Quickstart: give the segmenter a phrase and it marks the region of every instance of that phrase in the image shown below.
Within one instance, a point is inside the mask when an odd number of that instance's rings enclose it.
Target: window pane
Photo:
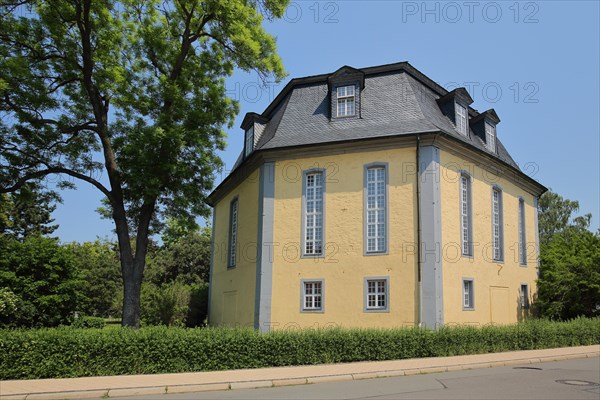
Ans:
[[[304,210],[305,232],[304,237],[305,239],[304,254],[318,255],[322,254],[323,222],[323,172],[319,171],[309,173],[305,175],[305,199]]]
[[[367,252],[381,252],[385,251],[386,239],[386,172],[385,167],[374,167],[366,169],[366,214]]]

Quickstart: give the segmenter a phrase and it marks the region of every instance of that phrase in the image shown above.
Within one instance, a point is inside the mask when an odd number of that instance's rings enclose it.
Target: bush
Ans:
[[[76,328],[94,328],[99,329],[104,328],[106,324],[104,318],[99,317],[85,316],[81,316],[73,320],[71,327]]]
[[[184,328],[148,327],[137,330],[122,328],[100,330],[63,328],[22,330],[0,330],[0,379],[54,378],[130,374],[175,373],[187,372],[362,361],[370,361],[472,354],[506,351],[600,344],[600,319],[581,319],[565,322],[554,322],[535,320],[512,326],[464,327],[446,327],[437,331],[414,328],[384,330],[334,329],[283,331],[261,334],[251,329],[217,328],[193,329]]]
[[[176,281],[158,286],[151,283],[146,283],[142,285],[141,306],[141,313],[143,324],[149,325],[185,326],[190,327],[204,326],[208,308],[208,285],[203,283],[199,284],[187,285],[180,281]]]
[[[0,287],[6,287],[15,295],[12,299],[14,303],[9,312],[0,314],[0,327],[30,327],[55,326],[69,324],[73,311],[78,309],[82,299],[79,289],[82,287],[83,281],[74,265],[73,256],[55,239],[31,236],[21,241],[9,238],[3,238],[0,243]]]

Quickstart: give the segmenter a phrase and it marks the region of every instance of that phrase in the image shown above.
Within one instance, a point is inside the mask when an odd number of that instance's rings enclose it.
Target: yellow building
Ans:
[[[496,135],[496,126],[500,121],[494,110],[479,112],[469,106],[473,101],[464,87],[449,92],[410,65],[406,62],[361,69],[344,67],[331,74],[292,79],[262,114],[248,113],[242,124],[245,147],[230,175],[208,197],[213,208],[213,248],[210,277],[209,324],[252,326],[265,332],[272,329],[340,326],[347,327],[394,327],[419,325],[434,328],[443,324],[514,323],[524,317],[536,292],[538,235],[537,222],[537,199],[546,189],[520,170]]]

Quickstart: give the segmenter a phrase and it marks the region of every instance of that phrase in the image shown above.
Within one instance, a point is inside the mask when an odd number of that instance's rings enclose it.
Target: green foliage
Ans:
[[[106,241],[96,240],[95,242],[75,243],[65,244],[64,246],[72,255],[74,266],[81,274],[82,284],[78,289],[83,298],[78,311],[86,315],[98,316],[107,318],[111,316],[119,315],[120,311],[119,295],[122,291],[122,282],[117,247],[116,243]]]
[[[170,226],[167,230],[168,236],[163,235],[163,240],[167,239],[162,247],[149,254],[145,276],[148,281],[156,285],[161,285],[179,280],[188,285],[197,284],[208,282],[209,278],[211,243],[211,230],[207,226],[199,230],[192,230],[178,234],[174,234]]]
[[[145,324],[150,325],[185,326],[191,327],[202,326],[207,315],[208,293],[208,284],[201,284],[187,285],[178,280],[177,281],[157,286],[151,283],[144,283],[142,290],[142,320]]]
[[[71,327],[79,329],[82,328],[92,328],[99,329],[104,328],[106,324],[104,318],[99,317],[87,316],[79,316],[73,320]]]
[[[26,238],[21,242],[11,238],[0,238],[0,271],[0,287],[8,287],[18,298],[17,311],[11,315],[0,316],[0,326],[26,326],[30,327],[53,326],[68,323],[71,316],[81,302],[81,297],[78,290],[82,283],[81,279],[75,267],[71,254],[54,239],[33,236]]]
[[[57,229],[58,225],[51,225],[54,220],[51,216],[56,207],[56,203],[62,200],[54,191],[43,190],[40,184],[32,182],[11,193],[5,194],[0,194],[0,234],[8,235],[21,240],[29,236],[35,236],[50,235]]]
[[[152,284],[144,284],[142,288],[142,321],[150,325],[184,326],[185,319],[190,298],[189,288],[180,283],[173,283],[159,287]]]
[[[588,229],[591,218],[591,214],[587,214],[583,216],[573,218],[573,214],[579,210],[579,202],[563,198],[562,196],[549,190],[540,197],[538,205],[539,209],[538,221],[539,229],[540,241],[542,245],[547,244],[555,234],[561,234],[570,227],[575,227],[581,229]]]
[[[559,234],[555,234],[549,239],[548,243],[543,245],[540,257],[540,277],[538,281],[538,297],[535,305],[541,315],[548,318],[565,320],[579,316],[595,317],[600,316],[600,235],[584,230],[570,228]]]
[[[5,287],[0,289],[0,318],[5,318],[7,319],[13,317],[17,312],[20,301],[19,297],[12,292],[9,288]]]
[[[0,352],[4,355],[0,360],[0,380],[136,374],[172,373],[280,366],[383,360],[459,355],[506,351],[600,344],[600,319],[578,319],[567,322],[551,322],[543,320],[534,320],[511,326],[461,327],[446,327],[436,332],[417,328],[385,330],[334,329],[277,331],[267,334],[261,334],[251,329],[206,328],[198,329],[151,327],[134,330],[125,328],[115,329],[74,329],[68,328],[29,330],[0,330]]]
[[[566,199],[550,191],[543,194],[539,202],[540,254],[540,275],[538,281],[538,296],[534,304],[536,313],[546,318],[566,320],[580,316],[595,317],[600,315],[600,232],[594,233],[588,231],[591,219],[591,214],[573,218],[573,213],[579,209],[579,202]]]

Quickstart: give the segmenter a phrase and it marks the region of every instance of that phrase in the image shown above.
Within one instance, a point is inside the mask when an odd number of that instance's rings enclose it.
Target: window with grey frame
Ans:
[[[388,311],[388,279],[384,278],[375,278],[371,279],[367,278],[365,281],[366,288],[365,289],[365,311]]]
[[[474,309],[474,288],[473,279],[463,279],[463,288],[462,292],[463,296],[462,295],[463,303],[463,309],[471,310]]]
[[[525,202],[523,198],[519,198],[519,257],[521,265],[527,265],[527,251],[526,236],[525,213]]]
[[[528,284],[521,284],[520,289],[520,302],[521,308],[525,309],[529,308],[529,295]]]
[[[496,151],[496,126],[488,122],[485,122],[485,127],[486,145],[488,149],[494,152]]]
[[[492,237],[493,259],[495,261],[503,261],[503,249],[504,245],[503,228],[503,215],[502,192],[500,188],[494,187],[492,190]]]
[[[245,137],[244,150],[245,152],[244,157],[247,157],[252,153],[254,145],[254,127],[252,126],[245,131]]]
[[[468,116],[466,107],[461,104],[457,102],[455,105],[455,117],[456,125],[455,123],[457,129],[462,135],[467,136],[468,130]]]
[[[230,206],[230,212],[229,235],[229,240],[228,263],[228,267],[235,267],[236,263],[237,240],[238,222],[238,199],[237,197],[231,201]]]
[[[324,181],[325,175],[323,170],[309,171],[304,174],[304,200],[303,209],[304,213],[303,220],[304,230],[303,237],[304,241],[303,246],[303,254],[309,256],[318,256],[323,255],[324,213]]]
[[[386,165],[374,165],[366,168],[365,190],[366,210],[366,254],[384,253],[387,249],[387,215],[387,197],[386,189],[387,181],[386,172]]]
[[[460,178],[460,207],[461,229],[462,251],[462,255],[473,256],[472,247],[473,238],[472,231],[472,209],[471,200],[472,196],[471,191],[471,179],[469,175],[465,173],[461,173]]]
[[[303,293],[302,300],[302,311],[323,311],[323,280],[316,280],[314,281],[303,281],[302,286]]]
[[[336,88],[337,110],[337,117],[354,116],[356,112],[356,100],[355,85],[348,85],[346,86],[341,86]]]

